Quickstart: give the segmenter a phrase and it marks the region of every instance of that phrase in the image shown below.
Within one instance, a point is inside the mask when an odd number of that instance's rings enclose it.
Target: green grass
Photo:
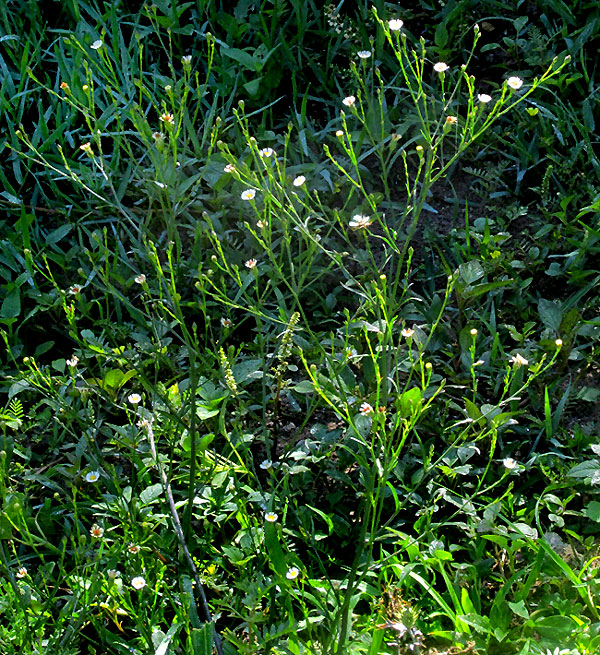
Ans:
[[[0,6],[0,182],[0,360],[3,396],[0,413],[0,650],[7,655],[111,653],[221,655],[462,654],[593,654],[600,644],[598,561],[600,455],[598,401],[600,238],[594,54],[600,32],[600,15],[594,3],[538,2],[528,9],[492,2],[417,3],[401,16],[387,3],[252,2],[67,2],[6,2]]]

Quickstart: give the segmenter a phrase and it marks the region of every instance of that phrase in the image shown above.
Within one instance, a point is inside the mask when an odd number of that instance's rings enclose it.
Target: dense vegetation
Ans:
[[[600,7],[592,0],[456,0],[406,3],[345,1],[324,6],[311,0],[0,1],[0,334],[2,338],[0,422],[0,650],[2,654],[307,655],[441,653],[592,655],[600,650],[599,554],[600,486],[600,183],[596,123]]]

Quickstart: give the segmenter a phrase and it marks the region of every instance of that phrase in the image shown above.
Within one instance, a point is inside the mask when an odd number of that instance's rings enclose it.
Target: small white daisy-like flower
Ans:
[[[559,338],[555,340],[555,344],[558,348],[562,347],[563,343],[562,339]]]
[[[518,368],[522,366],[527,366],[528,364],[528,360],[524,358],[521,354],[517,353],[517,354],[511,357],[510,361]]]
[[[360,407],[359,409],[360,413],[364,416],[371,414],[373,412],[373,408],[369,403],[365,402],[363,402]]]
[[[72,355],[71,359],[66,360],[66,365],[72,368],[76,367],[79,361],[79,359],[76,355]]]
[[[365,215],[357,214],[352,217],[349,223],[349,228],[356,230],[365,228],[371,225],[374,220],[370,217]]]
[[[477,336],[478,332],[479,331],[475,328],[473,328],[470,330],[470,334],[473,336]]]
[[[154,131],[152,134],[153,139],[156,141],[164,138],[164,136],[161,132],[157,131]]]
[[[256,194],[256,190],[252,189],[248,189],[244,191],[243,191],[241,195],[241,199],[247,201],[253,200],[255,198]]]
[[[102,47],[103,43],[101,40],[95,40],[90,46],[91,49],[97,50]]]
[[[130,544],[127,548],[128,552],[131,554],[135,554],[139,553],[141,549],[139,545],[135,544]]]
[[[90,142],[87,142],[80,145],[80,150],[81,150],[87,153],[92,153],[92,147]]]
[[[97,471],[91,471],[86,474],[85,478],[86,482],[91,483],[96,483],[100,478],[100,473]]]
[[[306,180],[305,176],[301,175],[296,177],[293,181],[293,185],[296,187],[300,187],[304,184]]]
[[[257,264],[257,260],[253,258],[251,259],[250,259],[245,262],[245,266],[249,269],[253,269],[256,268]]]
[[[220,320],[221,326],[225,328],[229,328],[232,326],[232,322],[231,319],[224,317],[223,316]]]
[[[274,523],[278,520],[278,516],[277,513],[270,511],[271,512],[266,512],[264,516],[265,521],[270,523]]]
[[[131,584],[134,589],[139,590],[143,589],[146,585],[146,581],[145,580],[142,576],[136,576],[138,577],[134,577],[131,581]]]
[[[20,567],[15,575],[18,579],[22,579],[26,577],[28,575],[26,567]]]
[[[136,393],[135,393],[128,395],[128,402],[132,404],[136,405],[140,403],[142,399],[140,395]]]
[[[161,115],[159,119],[160,121],[169,125],[174,125],[174,119],[173,115],[167,112],[166,112]]]
[[[228,164],[224,167],[223,171],[226,173],[231,173],[235,172],[235,168],[233,164]]]
[[[297,579],[300,574],[300,570],[296,567],[292,567],[290,568],[289,568],[286,574],[286,578],[289,580],[293,580]]]
[[[512,76],[507,79],[507,84],[511,89],[516,90],[520,89],[523,84],[523,80],[520,78],[516,76]]]
[[[402,20],[398,19],[392,19],[388,21],[388,26],[391,31],[398,31],[402,29],[403,25],[404,24]]]
[[[449,125],[453,125],[457,123],[458,120],[456,116],[448,115],[445,120],[445,123]]]
[[[182,57],[181,61],[184,66],[188,66],[191,64],[192,56],[190,55],[186,55]]]
[[[102,538],[102,537],[104,533],[104,529],[100,526],[98,524],[94,524],[91,528],[90,531],[90,535],[94,538],[98,539]]]
[[[258,220],[256,226],[260,229],[264,229],[266,226],[264,221],[260,220]]]
[[[518,465],[518,463],[512,458],[508,457],[503,460],[503,464],[506,469],[511,470],[515,469]]]
[[[366,50],[362,50],[357,52],[357,56],[361,59],[363,59],[365,60],[371,57],[372,55],[371,51]]]
[[[114,569],[111,569],[107,571],[107,576],[111,579],[113,580],[120,576],[120,572],[118,570]]]
[[[479,102],[483,104],[487,104],[492,101],[492,97],[490,95],[486,94],[479,94],[478,97]]]
[[[406,338],[412,338],[412,337],[414,334],[414,329],[410,328],[405,328],[401,330],[401,335]]]
[[[260,149],[258,153],[261,157],[265,157],[267,158],[271,157],[274,153],[273,149],[269,147],[261,149]]]
[[[146,282],[146,278],[145,274],[138,274],[134,279],[136,283],[141,285],[145,283]]]
[[[82,289],[83,288],[79,285],[74,284],[76,285],[71,285],[68,290],[68,294],[71,295],[77,295],[81,293]]]
[[[153,417],[149,419],[144,417],[137,421],[136,425],[138,428],[147,430],[151,429],[153,421]]]
[[[272,468],[273,466],[273,464],[271,460],[263,460],[260,465],[260,468],[264,470],[268,470]]]
[[[344,133],[342,129],[336,131],[336,137],[340,138],[344,136]]]
[[[434,65],[434,71],[438,73],[442,73],[446,72],[449,68],[449,66],[444,62],[439,62]]]
[[[345,106],[350,107],[354,106],[356,101],[356,100],[355,96],[351,95],[344,98],[342,102]]]

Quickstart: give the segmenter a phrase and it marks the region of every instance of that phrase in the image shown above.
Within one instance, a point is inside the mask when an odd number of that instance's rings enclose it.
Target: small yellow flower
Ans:
[[[60,85],[60,89],[65,90],[63,91],[68,91],[70,88],[68,84],[68,83],[63,81]]]

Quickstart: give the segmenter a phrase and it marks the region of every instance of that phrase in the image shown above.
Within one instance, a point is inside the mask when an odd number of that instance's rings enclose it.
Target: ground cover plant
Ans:
[[[279,0],[36,3],[5,0],[1,5],[0,318],[2,385],[0,420],[0,648],[2,653],[274,654],[309,655],[436,653],[594,654],[600,646],[598,543],[600,516],[599,368],[600,192],[595,124],[598,102],[595,63],[600,15],[595,2],[498,2],[320,3]]]

